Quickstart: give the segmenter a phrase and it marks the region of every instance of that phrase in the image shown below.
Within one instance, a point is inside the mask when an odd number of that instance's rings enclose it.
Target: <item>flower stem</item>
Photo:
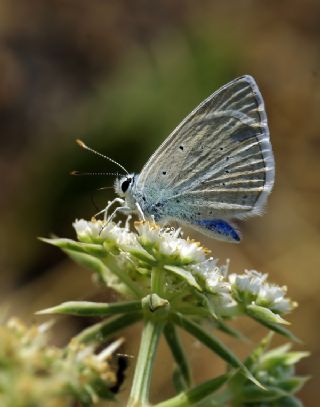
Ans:
[[[158,344],[160,336],[162,332],[164,324],[164,321],[160,321],[153,318],[149,318],[145,320],[136,367],[130,397],[128,404],[128,407],[136,407],[149,406],[149,390],[150,386],[152,369]]]
[[[164,271],[162,268],[158,267],[154,267],[152,268],[151,277],[151,292],[154,293],[158,294],[161,298],[163,291]]]

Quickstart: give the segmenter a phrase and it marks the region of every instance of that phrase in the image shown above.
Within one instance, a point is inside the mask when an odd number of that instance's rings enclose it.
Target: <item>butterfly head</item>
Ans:
[[[134,174],[129,174],[119,178],[117,178],[114,185],[115,191],[120,197],[124,197],[131,192],[132,188],[133,187],[136,175]]]

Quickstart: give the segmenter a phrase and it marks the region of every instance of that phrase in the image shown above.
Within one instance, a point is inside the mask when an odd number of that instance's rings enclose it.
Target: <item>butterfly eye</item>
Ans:
[[[122,192],[125,193],[127,190],[132,180],[132,178],[127,178],[126,180],[122,182],[121,187]]]

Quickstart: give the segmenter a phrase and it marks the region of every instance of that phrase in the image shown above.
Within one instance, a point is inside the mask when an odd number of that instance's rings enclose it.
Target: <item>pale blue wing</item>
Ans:
[[[243,76],[227,84],[211,95],[186,117],[149,159],[138,178],[136,188],[149,203],[144,206],[150,208],[156,204],[162,208],[161,215],[192,222],[202,220],[240,218],[260,213],[272,188],[274,181],[274,163],[263,99],[252,76]]]

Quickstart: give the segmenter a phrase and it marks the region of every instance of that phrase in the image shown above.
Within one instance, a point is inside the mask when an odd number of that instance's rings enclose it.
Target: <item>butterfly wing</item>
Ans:
[[[252,76],[243,76],[228,83],[210,96],[188,115],[160,146],[147,162],[139,176],[137,183],[137,188],[149,195],[154,203],[162,202],[166,207],[166,215],[177,219],[184,218],[192,223],[203,220],[241,218],[261,213],[274,182],[274,163],[263,99]]]

